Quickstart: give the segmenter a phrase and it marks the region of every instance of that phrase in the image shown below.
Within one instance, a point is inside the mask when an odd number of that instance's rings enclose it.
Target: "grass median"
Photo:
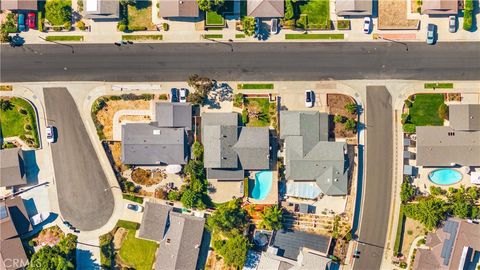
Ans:
[[[223,35],[221,34],[205,34],[201,36],[205,39],[212,39],[219,38],[223,38]]]
[[[290,40],[343,40],[344,38],[344,34],[285,34],[285,39]]]
[[[246,84],[238,84],[237,87],[240,90],[244,89],[248,90],[253,89],[274,89],[274,84],[270,83],[250,83]]]
[[[82,36],[48,36],[44,39],[47,41],[74,41],[79,42],[84,41],[84,37]]]
[[[151,40],[155,40],[159,41],[163,40],[163,35],[122,35],[122,40],[131,41],[140,41]]]
[[[424,86],[425,89],[452,89],[453,87],[453,83],[425,83]]]

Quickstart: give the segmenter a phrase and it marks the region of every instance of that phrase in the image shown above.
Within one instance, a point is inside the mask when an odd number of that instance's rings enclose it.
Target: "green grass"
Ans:
[[[37,123],[36,114],[34,109],[29,102],[21,98],[11,98],[10,101],[13,106],[11,110],[4,111],[0,111],[0,125],[1,133],[3,137],[11,137],[16,136],[21,137],[25,136],[31,138],[33,138],[34,142],[33,146],[38,148],[39,142],[37,128]],[[23,109],[27,111],[26,115],[20,113],[20,109]],[[32,130],[26,130],[25,127],[27,124],[31,126]]]
[[[249,120],[247,124],[247,126],[258,127],[266,127],[270,125],[270,116],[269,112],[270,108],[270,103],[268,98],[246,98],[245,100],[247,108],[247,110],[251,110],[251,108],[256,107],[260,107],[263,117],[259,118],[249,118]]]
[[[138,270],[151,270],[154,262],[157,246],[156,242],[140,239],[135,237],[136,230],[128,230],[128,233],[123,241],[122,245],[119,252],[119,255],[122,261],[128,264]]]
[[[137,230],[139,228],[139,224],[138,223],[124,220],[118,220],[116,227],[119,227],[131,230]]]
[[[440,105],[444,103],[444,98],[443,94],[417,94],[414,101],[412,107],[408,110],[411,118],[411,122],[417,126],[443,126],[443,119],[439,118],[438,111]]]
[[[247,36],[244,34],[237,34],[236,33],[235,38],[244,38]]]
[[[138,41],[145,40],[163,40],[163,35],[122,35],[122,40]]]
[[[219,13],[215,11],[208,11],[206,14],[206,26],[223,26],[225,23],[225,21],[222,15]]]
[[[244,89],[274,89],[274,84],[272,83],[249,83],[245,84],[237,84],[237,87],[239,90]]]
[[[344,39],[344,34],[285,34],[285,39],[289,40],[294,39],[311,39],[309,40],[317,39],[324,40],[333,39],[337,40]]]
[[[212,39],[219,38],[223,38],[223,35],[221,34],[205,34],[201,36],[205,39]]]
[[[84,37],[82,36],[47,36],[45,39],[48,41],[83,41],[84,39]]]
[[[403,205],[400,205],[399,218],[397,227],[397,231],[394,246],[394,253],[398,253],[401,252],[401,246],[403,238],[404,226],[406,216],[405,215],[403,209]]]
[[[152,12],[151,1],[137,1],[135,5],[128,5],[128,29],[132,31],[140,31],[150,29],[154,27],[152,20]]]
[[[308,29],[329,29],[330,25],[330,13],[329,0],[311,0],[305,1],[298,2],[300,14],[304,14],[307,15],[307,23]]]
[[[441,89],[452,89],[453,87],[453,83],[425,83],[424,86],[425,89],[434,89],[432,88]]]
[[[137,203],[141,204],[143,203],[143,199],[142,197],[138,197],[133,195],[126,194],[123,194],[123,199],[129,200]]]

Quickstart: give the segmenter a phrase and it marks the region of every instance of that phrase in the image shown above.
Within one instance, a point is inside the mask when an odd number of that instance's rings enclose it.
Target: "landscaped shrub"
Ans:
[[[167,196],[168,200],[175,201],[179,201],[181,199],[182,195],[180,191],[175,190],[171,190],[168,194]]]
[[[17,30],[17,25],[15,17],[16,16],[12,13],[8,13],[10,14],[7,14],[5,21],[2,25],[1,28],[2,28],[2,32],[7,33],[16,33],[18,29]]]
[[[284,17],[286,20],[290,20],[294,18],[294,8],[292,0],[286,0],[285,3],[285,12]]]
[[[76,25],[79,29],[83,31],[86,30],[86,26],[84,22],[82,21],[78,21],[76,24]]]
[[[130,26],[129,25],[128,30],[133,31],[143,31],[147,30],[147,27],[143,26]]]
[[[66,21],[68,22],[65,22],[63,26],[64,28],[64,30],[70,31],[72,26],[71,22],[70,21]]]
[[[244,99],[244,95],[242,93],[238,93],[234,95],[233,104],[234,108],[235,107],[241,108],[243,105]]]
[[[159,100],[168,100],[168,98],[167,94],[160,94],[158,97]]]
[[[338,20],[337,23],[337,29],[340,30],[349,30],[350,28],[350,20]]]
[[[128,30],[127,23],[125,19],[124,20],[120,20],[117,24],[117,27],[118,31],[124,32]]]
[[[301,14],[299,18],[296,22],[296,27],[303,29],[307,29],[308,27],[308,16],[305,14]]]
[[[246,124],[249,122],[248,112],[247,108],[244,108],[242,111],[242,121],[245,125]]]
[[[345,128],[347,131],[351,131],[355,132],[357,128],[357,124],[355,120],[353,119],[349,119],[347,120],[346,120],[345,124]]]
[[[333,121],[335,123],[343,123],[345,121],[343,116],[337,114],[337,115],[334,116]]]
[[[469,31],[472,29],[473,19],[473,9],[474,11],[473,4],[473,0],[465,0],[464,13],[463,29],[467,31]]]
[[[412,102],[409,100],[407,99],[404,101],[405,107],[410,108],[412,106]]]
[[[248,36],[252,36],[254,34],[255,28],[255,20],[254,18],[249,16],[244,16],[242,20],[243,29],[244,33]]]
[[[417,132],[416,131],[416,126],[414,124],[410,123],[407,123],[403,125],[403,130],[404,132],[409,134]]]
[[[354,115],[357,113],[357,105],[354,103],[350,103],[346,104],[344,108],[351,114]]]
[[[165,31],[169,31],[169,24],[167,23],[163,23],[162,26],[163,30]]]
[[[153,94],[146,94],[138,95],[130,93],[128,94],[123,94],[120,96],[122,100],[128,101],[129,100],[146,100],[146,101],[154,99],[153,98]]]
[[[43,26],[44,28],[44,22],[43,13],[40,11],[39,10],[37,17],[38,15],[37,23],[38,27],[38,31],[42,32],[44,31]]]
[[[443,105],[442,103],[438,109],[438,113],[440,118],[448,120],[449,116],[449,109],[447,105],[443,103]]]

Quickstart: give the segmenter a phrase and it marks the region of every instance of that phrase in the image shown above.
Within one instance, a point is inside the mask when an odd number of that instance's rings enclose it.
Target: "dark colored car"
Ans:
[[[178,102],[179,100],[179,90],[177,88],[173,88],[171,89],[170,102]]]
[[[23,14],[19,14],[18,17],[18,31],[23,32],[21,31],[25,31],[25,15]]]
[[[27,19],[27,25],[29,29],[35,29],[36,25],[35,20],[35,13],[31,12],[29,14],[28,12]]]
[[[436,25],[432,24],[428,24],[427,31],[427,43],[428,45],[432,45],[435,44],[436,38]]]

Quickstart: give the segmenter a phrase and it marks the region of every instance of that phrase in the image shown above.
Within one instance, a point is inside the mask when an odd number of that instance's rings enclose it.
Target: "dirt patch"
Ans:
[[[401,253],[406,256],[410,253],[409,252],[411,245],[415,238],[419,236],[424,235],[425,231],[425,229],[423,225],[419,222],[415,220],[408,218],[407,218],[405,222],[405,230],[404,230],[402,246]]]
[[[166,178],[166,174],[164,172],[160,171],[156,171],[152,173],[152,171],[139,168],[133,170],[131,177],[133,182],[137,183],[135,184],[143,185],[148,187],[153,185],[158,184],[164,179]]]
[[[152,118],[148,115],[123,115],[118,118],[120,123],[123,121],[139,122],[140,121],[150,121],[151,119]]]
[[[340,94],[327,94],[327,102],[329,110],[329,128],[330,126],[329,135],[332,138],[351,138],[355,137],[355,133],[353,131],[349,131],[345,129],[345,125],[341,123],[334,123],[333,119],[335,115],[339,115],[346,119],[352,118],[356,119],[356,115],[349,113],[345,108],[345,104],[355,103],[354,99],[348,96]]]
[[[418,28],[419,22],[418,20],[411,20],[407,19],[407,1],[411,0],[384,0],[382,1],[378,1],[378,30],[387,30],[389,29],[394,30],[396,29],[401,30],[412,29],[416,30]]]
[[[119,250],[121,248],[123,241],[126,236],[128,232],[128,230],[124,228],[118,228],[115,233],[114,236],[113,240],[114,248],[115,250]]]
[[[38,236],[34,239],[34,242],[39,246],[44,246],[48,245],[52,247],[58,244],[60,241],[64,236],[64,234],[62,230],[57,226],[53,226],[45,229],[40,232]]]
[[[99,122],[103,125],[103,132],[107,140],[113,140],[112,133],[112,128],[114,115],[117,111],[122,110],[146,110],[150,108],[150,101],[144,100],[108,100],[105,107],[100,110],[97,114],[97,118]]]
[[[121,142],[115,142],[111,141],[107,143],[111,157],[112,160],[113,158],[114,165],[118,171],[123,171],[125,166],[125,165],[122,164],[121,157],[121,150],[122,152],[121,146]]]
[[[216,254],[214,251],[211,251],[206,263],[206,269],[211,270],[232,270],[236,269],[232,267],[228,267],[225,265],[221,256]]]

